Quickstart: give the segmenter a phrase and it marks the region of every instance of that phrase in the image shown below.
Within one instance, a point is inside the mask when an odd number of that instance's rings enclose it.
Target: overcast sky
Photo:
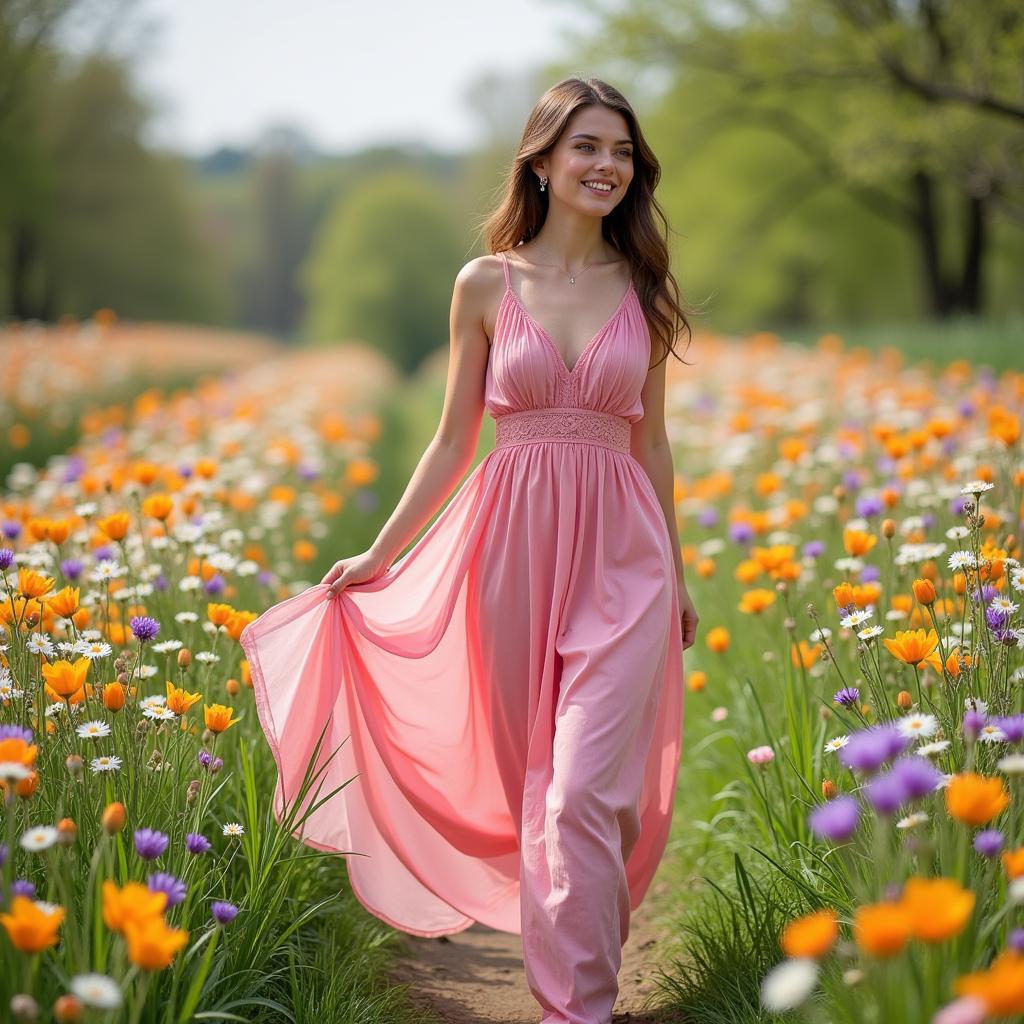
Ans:
[[[138,0],[134,13],[154,28],[145,34],[145,51],[135,63],[137,80],[161,106],[149,135],[153,141],[197,156],[220,144],[248,144],[269,124],[286,120],[301,125],[319,148],[340,153],[374,142],[419,140],[450,151],[471,145],[481,126],[463,98],[470,81],[484,71],[513,73],[562,55],[567,49],[564,29],[581,27],[577,7],[552,0],[442,0],[434,3],[389,0]]]

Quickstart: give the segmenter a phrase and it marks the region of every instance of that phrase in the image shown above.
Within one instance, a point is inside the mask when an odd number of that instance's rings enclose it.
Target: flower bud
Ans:
[[[33,770],[24,778],[17,780],[15,786],[15,790],[18,796],[26,800],[31,798],[37,790],[40,782],[40,778],[39,773]]]
[[[117,672],[116,681],[123,685],[127,685],[129,681],[127,674],[123,671]]]
[[[111,682],[103,687],[102,698],[105,707],[109,710],[116,712],[122,709],[125,703],[126,693],[124,685],[120,682]]]
[[[177,654],[177,664],[179,668],[187,670],[190,667],[192,658],[190,649],[182,647]]]
[[[58,835],[58,843],[63,846],[72,846],[76,842],[77,836],[77,826],[73,819],[66,817],[60,820],[57,825]]]
[[[882,521],[881,528],[882,533],[885,538],[890,539],[896,534],[896,522],[891,518],[887,518]]]
[[[240,692],[241,686],[238,680],[233,678],[229,678],[226,683],[226,690],[230,696],[235,696]]]
[[[187,789],[186,801],[188,805],[193,804],[198,797],[201,785],[200,780],[194,779],[189,782]]]
[[[83,1020],[83,1005],[79,999],[72,994],[64,994],[55,1001],[53,1008],[54,1020],[59,1024],[76,1024]]]
[[[19,1022],[34,1022],[38,1017],[39,1012],[37,1003],[31,995],[24,993],[20,993],[13,996],[10,1001],[10,1009],[15,1020]]]
[[[84,767],[82,757],[76,754],[71,754],[66,758],[65,763],[67,769],[72,778],[77,781],[81,781],[84,776]]]
[[[785,594],[788,590],[788,583],[784,580],[777,580],[775,587],[776,591],[781,594]]]
[[[913,705],[913,699],[909,691],[901,690],[897,696],[897,704],[900,709],[904,711],[910,710]]]
[[[915,597],[922,606],[930,606],[935,602],[937,595],[934,584],[928,579],[919,578],[914,580],[912,587]]]
[[[124,827],[126,818],[126,810],[124,804],[120,802],[112,802],[104,809],[101,820],[102,826],[105,832],[109,834],[113,834],[120,831]]]
[[[832,781],[826,779],[822,781],[821,790],[823,798],[827,801],[833,799],[837,794],[837,789],[835,785]]]

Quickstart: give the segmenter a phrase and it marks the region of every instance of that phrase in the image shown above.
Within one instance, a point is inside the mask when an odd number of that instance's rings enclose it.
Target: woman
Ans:
[[[682,731],[683,650],[693,645],[698,618],[685,584],[673,503],[673,468],[664,425],[665,364],[684,311],[670,295],[667,244],[655,227],[657,164],[623,95],[601,80],[569,78],[548,90],[529,117],[501,204],[485,225],[490,255],[471,260],[456,277],[452,303],[450,365],[441,422],[395,511],[369,551],[337,561],[319,584],[269,610],[243,631],[260,718],[278,765],[277,817],[294,801],[308,814],[297,834],[313,847],[344,852],[354,892],[371,912],[401,930],[428,937],[459,932],[475,921],[521,935],[527,980],[548,1024],[609,1024],[615,999],[622,944],[663,852],[672,812]],[[472,472],[422,538],[398,562],[393,559],[437,510],[471,463],[484,408],[496,421],[496,447]],[[322,793],[344,786],[341,796],[320,803],[296,798],[309,761],[322,771]],[[325,726],[338,757],[316,745]]]

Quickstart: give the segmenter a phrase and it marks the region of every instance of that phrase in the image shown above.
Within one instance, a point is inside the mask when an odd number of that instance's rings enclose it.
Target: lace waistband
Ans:
[[[594,443],[628,453],[630,449],[631,425],[627,418],[601,411],[579,408],[553,407],[508,413],[495,417],[496,448],[531,442],[548,441],[566,441]]]

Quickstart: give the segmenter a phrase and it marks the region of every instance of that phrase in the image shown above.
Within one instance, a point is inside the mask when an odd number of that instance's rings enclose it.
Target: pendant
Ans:
[[[572,276],[570,276],[570,283],[573,284],[575,283],[575,278]]]

